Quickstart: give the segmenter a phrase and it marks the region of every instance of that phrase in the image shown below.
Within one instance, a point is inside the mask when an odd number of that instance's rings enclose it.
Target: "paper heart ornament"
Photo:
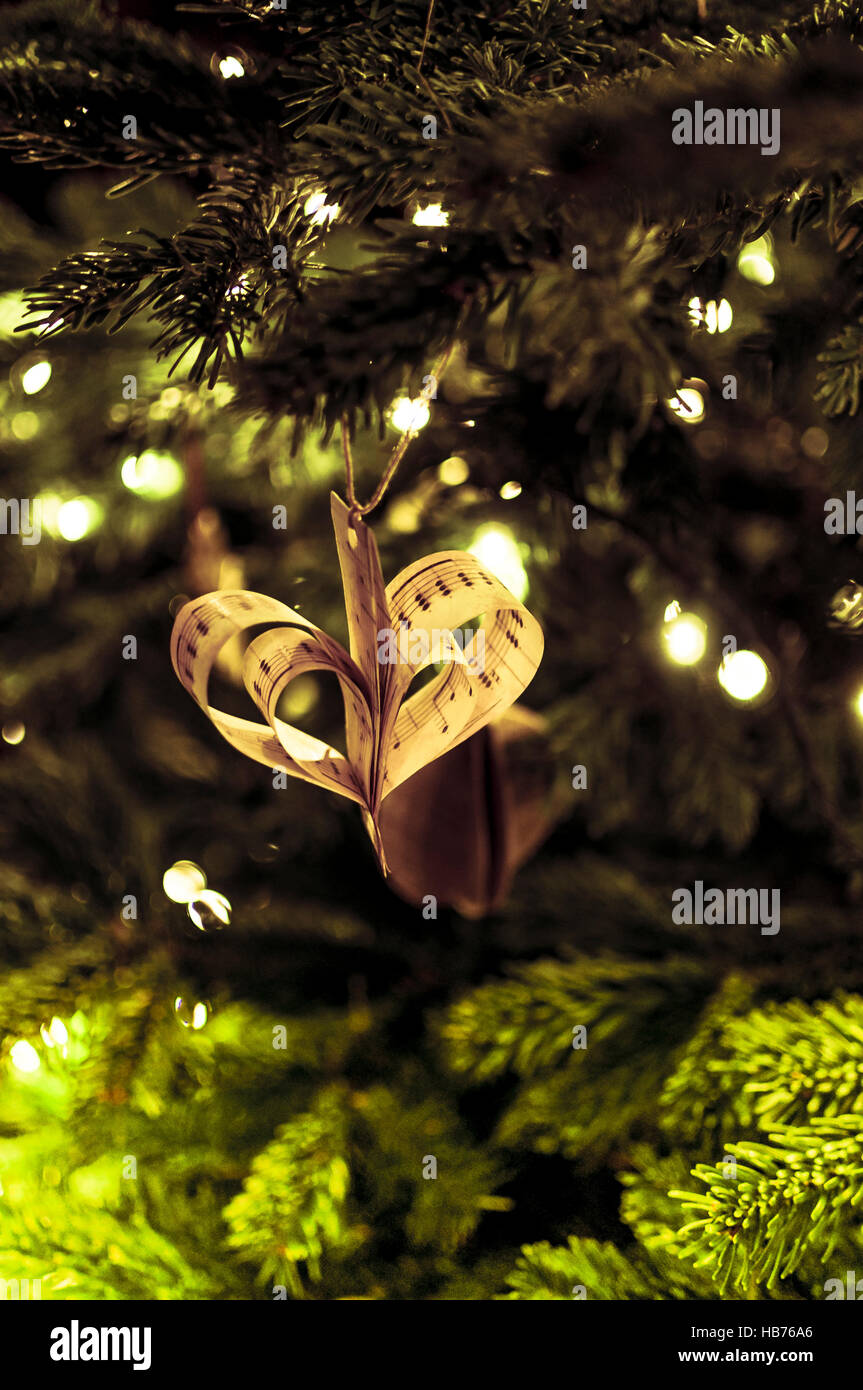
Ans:
[[[412,563],[385,587],[374,535],[333,493],[331,511],[346,603],[350,653],[301,614],[271,597],[247,591],[217,591],[187,603],[176,617],[171,640],[172,663],[178,677],[223,736],[243,754],[271,767],[341,794],[358,803],[384,873],[388,872],[378,818],[383,799],[420,769],[463,742],[513,704],[533,678],[543,654],[542,628],[520,602],[468,552],[439,552]],[[335,673],[345,705],[346,754],[276,717],[281,693],[296,676],[315,670]],[[250,641],[243,660],[243,682],[266,722],[249,721],[212,708],[207,699],[209,675],[223,646],[245,629],[268,622],[279,624]],[[436,660],[443,668],[424,688],[405,699],[415,673]],[[450,637],[482,615],[482,626],[466,641]]]

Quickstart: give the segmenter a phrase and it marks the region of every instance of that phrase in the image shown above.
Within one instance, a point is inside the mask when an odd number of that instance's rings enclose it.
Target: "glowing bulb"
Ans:
[[[56,1046],[64,1048],[69,1040],[69,1035],[63,1020],[54,1015],[47,1027],[43,1024],[40,1029],[40,1033],[45,1044],[52,1048]]]
[[[208,1008],[204,1002],[198,1001],[192,1005],[180,996],[177,996],[174,1001],[174,1010],[176,1019],[183,1027],[198,1030],[204,1027],[208,1018]]]
[[[11,746],[15,746],[19,744],[23,741],[26,732],[25,725],[19,721],[13,721],[3,726],[0,732],[4,741]]]
[[[529,586],[528,577],[523,565],[518,545],[513,535],[507,528],[490,525],[482,528],[477,533],[468,551],[473,555],[520,600],[525,599]]]
[[[700,391],[691,387],[682,387],[677,391],[676,396],[666,402],[670,409],[687,423],[693,424],[697,423],[704,418],[705,410],[704,399]]]
[[[19,1040],[13,1044],[10,1050],[10,1057],[15,1068],[22,1073],[33,1073],[40,1069],[41,1063],[38,1053],[32,1045],[25,1040]]]
[[[63,503],[57,512],[56,525],[58,533],[63,539],[72,542],[82,539],[97,526],[102,516],[102,507],[92,499],[82,496]]]
[[[720,684],[731,697],[742,702],[752,701],[765,689],[769,676],[768,667],[757,653],[747,650],[740,650],[726,657],[720,666],[717,675]]]
[[[320,225],[331,222],[337,217],[340,211],[340,205],[327,203],[327,192],[320,190],[310,195],[305,203],[303,210],[305,215],[309,218],[313,225]]]
[[[25,394],[34,395],[43,389],[48,383],[52,374],[52,368],[49,361],[40,361],[28,368],[21,376],[21,387]]]
[[[522,485],[516,481],[510,481],[503,484],[499,491],[500,497],[504,500],[513,500],[522,494]]]
[[[12,433],[16,439],[22,442],[26,442],[33,438],[38,433],[40,426],[39,416],[32,410],[16,412],[11,421],[10,427]]]
[[[695,297],[689,300],[689,313],[691,321],[694,327],[703,326],[709,334],[724,333],[730,328],[733,320],[733,312],[730,304],[725,298],[718,302],[714,300],[709,301],[705,304],[701,299]]]
[[[139,456],[129,455],[121,465],[121,481],[131,491],[150,500],[161,500],[176,494],[184,485],[185,477],[181,464],[171,455],[147,449]]]
[[[243,65],[236,56],[230,55],[221,59],[218,65],[221,76],[226,79],[241,77],[245,75],[245,70]]]
[[[188,904],[206,888],[207,877],[196,863],[184,860],[175,862],[163,875],[163,889],[167,897],[177,903]]]
[[[63,1046],[67,1044],[69,1038],[68,1031],[62,1019],[54,1015],[49,1026],[49,1032],[57,1045]]]
[[[764,286],[772,284],[775,278],[775,268],[770,254],[771,244],[767,237],[760,237],[742,248],[737,259],[737,267],[741,275],[751,282]]]
[[[244,273],[240,275],[235,283],[231,285],[225,293],[225,298],[241,298],[247,293],[250,283],[248,274]]]
[[[441,203],[435,203],[418,208],[414,214],[412,220],[414,225],[423,226],[445,226],[449,224],[449,214],[443,210]]]
[[[701,660],[706,649],[707,628],[705,623],[697,615],[690,613],[681,613],[668,621],[663,635],[670,659],[676,663],[685,666],[691,666]]]
[[[232,910],[230,901],[222,894],[210,889],[198,893],[187,903],[187,913],[194,924],[201,932],[217,931],[230,923]]]
[[[669,623],[681,613],[681,605],[676,599],[667,605],[664,614],[664,622]]]
[[[438,471],[438,477],[445,486],[457,486],[465,482],[469,475],[469,466],[466,460],[459,456],[451,456],[440,464]]]
[[[430,418],[430,409],[426,401],[420,398],[412,399],[405,397],[399,397],[393,403],[391,414],[391,422],[394,428],[403,432],[416,432],[427,424]]]
[[[754,283],[764,286],[772,284],[775,278],[775,269],[769,260],[762,256],[750,256],[739,263],[740,272],[747,279]]]

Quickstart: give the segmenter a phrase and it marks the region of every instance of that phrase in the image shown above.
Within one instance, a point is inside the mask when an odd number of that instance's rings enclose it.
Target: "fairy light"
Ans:
[[[469,466],[466,460],[459,456],[451,456],[443,461],[439,466],[438,473],[439,480],[446,486],[458,486],[465,482],[469,475]]]
[[[701,660],[705,653],[707,640],[707,627],[703,620],[695,614],[683,612],[667,621],[663,635],[668,656],[674,663],[684,666],[692,666]]]
[[[522,561],[519,546],[513,534],[505,527],[490,525],[480,528],[469,547],[469,553],[473,555],[521,601],[526,597],[529,586],[528,577]]]
[[[248,291],[250,282],[248,273],[242,273],[238,278],[225,292],[225,298],[239,299],[246,295]]]
[[[187,911],[190,919],[201,932],[220,930],[222,926],[230,925],[232,908],[226,896],[211,889],[206,889],[202,892],[196,893],[193,899],[187,903]]]
[[[38,1052],[27,1040],[17,1040],[10,1049],[10,1057],[13,1065],[20,1073],[31,1074],[39,1070],[41,1066],[41,1062]]]
[[[28,442],[39,432],[40,426],[39,416],[33,411],[17,411],[10,421],[10,428],[13,435],[19,442]]]
[[[26,732],[25,725],[19,721],[13,721],[4,725],[0,731],[3,741],[12,746],[17,746],[24,740]]]
[[[206,888],[207,881],[206,876],[202,869],[192,861],[182,860],[176,862],[164,873],[162,883],[165,895],[175,903],[188,904]]]
[[[228,55],[219,60],[218,66],[220,74],[224,80],[242,77],[245,75],[245,68],[238,58],[234,55]]]
[[[325,190],[318,190],[309,196],[304,205],[303,212],[310,220],[313,225],[320,225],[331,222],[339,216],[340,206],[337,202],[332,204],[327,201],[328,196]]]
[[[69,1033],[63,1020],[54,1015],[48,1025],[41,1025],[40,1034],[45,1044],[50,1048],[58,1047],[62,1050],[66,1047],[69,1041]]]
[[[728,331],[732,325],[733,319],[733,313],[732,306],[726,298],[719,301],[711,300],[706,303],[696,296],[689,300],[689,316],[693,327],[702,327],[711,335]]]
[[[174,1010],[176,1019],[183,1027],[198,1030],[204,1027],[208,1018],[208,1009],[206,1004],[200,1000],[190,1007],[181,996],[177,996],[174,1001]]]
[[[693,424],[699,423],[705,416],[705,403],[704,398],[700,391],[694,387],[680,387],[673,398],[668,399],[666,403],[671,410],[686,423]]]
[[[419,207],[414,213],[412,220],[413,224],[419,226],[447,226],[449,222],[449,213],[443,209],[442,204],[438,202]]]
[[[748,702],[754,700],[765,690],[769,677],[769,671],[764,661],[757,653],[747,650],[739,650],[728,655],[718,669],[717,678],[723,689],[734,699],[740,702]]]
[[[100,505],[91,498],[80,496],[64,503],[59,507],[56,517],[56,531],[62,539],[72,542],[81,540],[97,527],[102,518],[103,510]]]
[[[513,500],[520,496],[522,492],[522,485],[516,481],[508,481],[503,484],[499,491],[499,496],[504,500]]]
[[[741,275],[752,283],[768,287],[775,280],[776,270],[771,254],[771,242],[765,235],[745,245],[738,255],[737,268]]]
[[[153,450],[146,450],[139,455],[129,455],[121,465],[121,479],[125,487],[138,495],[151,500],[162,500],[174,495],[183,487],[185,477],[182,466],[172,455]]]
[[[52,367],[49,361],[40,361],[35,363],[23,372],[20,380],[21,388],[26,395],[35,395],[47,385],[52,375]]]
[[[425,426],[430,418],[430,408],[427,402],[421,398],[398,397],[392,404],[390,417],[393,427],[400,432],[416,432]]]

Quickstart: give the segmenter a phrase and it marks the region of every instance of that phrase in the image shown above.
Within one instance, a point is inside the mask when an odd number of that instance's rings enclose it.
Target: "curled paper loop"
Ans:
[[[247,591],[217,591],[187,603],[176,617],[171,642],[172,662],[177,676],[226,740],[250,758],[343,795],[359,804],[382,867],[386,871],[378,817],[382,800],[421,768],[457,746],[513,705],[534,676],[543,652],[542,630],[534,617],[472,554],[455,551],[432,554],[408,566],[385,588],[373,533],[332,493],[331,508],[345,597],[351,653],[290,607],[270,597]],[[276,717],[278,698],[295,677],[310,671],[331,671],[339,681],[345,706],[346,754]],[[209,676],[223,646],[240,632],[265,623],[278,624],[250,642],[243,661],[244,684],[266,722],[258,724],[215,709],[208,701]],[[441,669],[423,689],[406,699],[414,674],[432,661],[441,661]],[[459,645],[455,632],[467,633]],[[481,617],[481,627],[467,627]]]

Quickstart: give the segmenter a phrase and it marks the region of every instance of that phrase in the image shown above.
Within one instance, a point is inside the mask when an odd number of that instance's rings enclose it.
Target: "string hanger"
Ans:
[[[396,445],[373,495],[367,503],[361,505],[356,498],[354,484],[354,469],[347,413],[341,415],[341,435],[346,477],[346,496],[351,525],[355,527],[357,521],[370,512],[380,503],[391,482],[409,444],[419,428],[413,424],[407,427]],[[455,345],[455,338],[442,354],[422,389],[419,399],[423,404],[432,398],[451,358]]]

